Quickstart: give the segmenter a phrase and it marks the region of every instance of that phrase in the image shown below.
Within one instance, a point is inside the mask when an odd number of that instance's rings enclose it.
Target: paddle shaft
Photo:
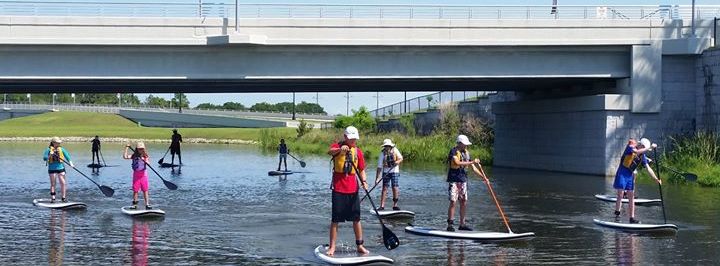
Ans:
[[[300,163],[303,168],[305,167],[305,162],[301,160],[300,160],[288,152],[287,154],[294,159]]]
[[[368,194],[365,195],[360,201],[360,202],[364,201],[365,198],[369,197],[369,193],[370,193],[382,182],[376,182],[374,186],[369,190]]]
[[[667,224],[666,213],[665,207],[664,205],[664,201],[662,189],[662,184],[658,183],[659,190],[661,203],[663,213],[664,223]],[[658,180],[661,180],[660,175],[660,170],[661,166],[657,156],[657,148],[653,150],[653,156],[655,160],[658,169],[657,170],[656,177],[657,175]]]
[[[75,167],[60,157],[58,155],[58,159],[62,162],[66,164],[83,176],[89,180],[93,183],[100,188],[100,184],[99,184]]]
[[[478,164],[480,170],[479,170],[482,174],[486,184],[492,197],[501,216],[508,230],[508,233],[512,234],[513,233],[511,229],[508,221],[498,201],[490,183],[490,182],[481,165]],[[474,168],[476,167],[473,163],[472,167]]]
[[[145,163],[145,166],[151,169],[163,182],[165,186],[169,189],[173,190],[177,189],[177,186],[173,183],[164,179],[149,163]],[[128,146],[127,146],[134,154],[135,152],[135,151],[132,147]],[[172,188],[174,187],[175,189]]]
[[[164,161],[164,159],[169,152],[171,148],[169,147],[166,151],[162,158],[157,162],[160,164],[162,164]]]
[[[370,202],[372,207],[376,214],[383,229],[383,241],[387,249],[392,249],[396,247],[399,245],[399,241],[396,236],[392,231],[387,228],[379,214],[379,213],[372,199],[369,194],[370,192],[363,186],[362,185],[362,181],[360,177],[360,172],[355,164],[351,162],[351,164],[355,170],[357,178],[361,183],[360,185],[366,193],[366,195]],[[390,244],[387,244],[388,240],[388,236],[387,236],[386,232],[390,234],[391,234],[391,238],[397,240],[396,245],[393,247],[390,246]]]
[[[101,149],[98,150],[101,160],[102,159],[104,167],[105,166],[107,166],[106,161],[105,162],[104,157],[101,151]]]

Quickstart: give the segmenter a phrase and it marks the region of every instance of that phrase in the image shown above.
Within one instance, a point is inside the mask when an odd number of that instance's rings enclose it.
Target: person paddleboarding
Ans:
[[[333,256],[336,249],[336,243],[339,223],[348,221],[352,222],[356,240],[357,252],[361,254],[368,254],[369,252],[364,246],[363,234],[360,219],[360,200],[358,196],[359,187],[356,174],[360,176],[361,184],[366,190],[368,186],[365,171],[365,162],[362,151],[356,146],[356,142],[359,138],[359,133],[356,127],[350,126],[345,129],[343,141],[331,144],[328,154],[332,157],[333,167],[332,186],[331,184],[332,196],[332,217],[329,235],[330,241],[329,246],[326,252],[327,256]]]
[[[280,171],[281,167],[281,163],[284,163],[284,169],[286,173],[288,171],[287,166],[287,157],[289,150],[286,144],[284,139],[281,139],[277,149],[279,154],[279,160],[278,164],[277,171]]]
[[[152,209],[149,198],[149,184],[147,170],[147,166],[150,162],[148,153],[143,142],[137,142],[135,150],[132,154],[129,154],[130,144],[127,144],[124,151],[123,158],[128,160],[132,160],[131,166],[133,171],[133,179],[132,183],[133,197],[132,205],[129,209],[137,209],[139,191],[142,191],[146,210]]]
[[[92,145],[91,149],[92,155],[92,164],[96,164],[95,158],[97,158],[97,165],[101,165],[101,158],[99,154],[99,152],[101,148],[101,140],[100,142],[99,136],[96,135],[91,141]]]
[[[67,202],[67,190],[66,173],[64,163],[69,164],[72,168],[74,165],[69,154],[65,149],[61,147],[62,141],[59,137],[53,137],[49,146],[44,153],[43,160],[46,161],[48,168],[48,172],[50,180],[50,187],[51,203],[54,203],[56,199],[56,181],[60,183],[61,195],[61,202]]]
[[[459,135],[456,140],[456,146],[451,149],[448,155],[449,168],[446,181],[448,184],[448,196],[449,202],[447,223],[448,225],[446,230],[451,232],[455,231],[454,224],[454,217],[456,204],[459,200],[459,230],[472,231],[473,229],[466,224],[466,207],[468,191],[467,182],[467,175],[466,168],[471,165],[480,163],[479,159],[471,160],[470,154],[467,148],[471,143],[466,135]],[[476,174],[483,176],[476,168],[473,168]]]
[[[383,141],[382,147],[383,147],[378,159],[378,165],[376,173],[375,182],[376,186],[382,179],[382,186],[380,202],[380,207],[376,210],[380,211],[385,210],[385,204],[388,187],[392,186],[393,202],[392,210],[401,210],[398,206],[399,194],[399,183],[398,181],[400,173],[399,166],[402,163],[403,159],[402,155],[390,138]],[[382,178],[379,177],[382,173]]]
[[[636,175],[635,173],[637,168],[642,165],[646,169],[648,173],[658,184],[662,185],[662,181],[658,179],[654,171],[649,165],[649,160],[645,154],[653,148],[651,142],[646,138],[642,138],[639,143],[635,139],[631,138],[625,148],[621,157],[614,181],[613,187],[617,192],[615,210],[614,212],[616,220],[620,219],[623,195],[625,194],[629,202],[628,206],[629,212],[629,223],[634,224],[640,223],[635,216],[635,202],[634,186]]]
[[[177,129],[173,129],[173,134],[171,137],[170,154],[171,152],[171,165],[175,165],[174,164],[175,155],[177,155],[179,160],[179,165],[182,165],[181,148],[182,136],[179,134]]]

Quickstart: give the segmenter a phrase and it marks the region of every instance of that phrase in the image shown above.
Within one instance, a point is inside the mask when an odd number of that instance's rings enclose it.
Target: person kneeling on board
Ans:
[[[631,138],[624,150],[614,181],[613,186],[617,191],[615,211],[614,212],[616,219],[620,218],[623,195],[625,193],[629,201],[628,207],[629,209],[629,223],[634,224],[641,223],[635,217],[635,207],[634,203],[635,199],[634,191],[635,175],[634,173],[641,164],[647,169],[649,175],[656,180],[658,184],[662,185],[662,181],[658,178],[652,169],[649,165],[649,160],[645,154],[654,146],[647,138],[642,138],[639,143],[634,139]]]
[[[479,159],[470,160],[470,154],[467,148],[471,143],[466,135],[458,135],[456,142],[456,146],[451,149],[448,156],[449,168],[447,178],[448,186],[449,208],[448,207],[447,231],[455,231],[454,224],[455,203],[459,200],[460,210],[459,230],[472,231],[473,229],[466,224],[466,207],[468,191],[467,182],[467,176],[466,167],[475,164],[479,164]],[[475,167],[473,169],[475,173],[481,176],[483,176]]]
[[[393,142],[389,139],[385,139],[382,144],[383,148],[378,159],[378,165],[376,173],[375,182],[376,185],[382,180],[383,185],[381,195],[380,206],[377,211],[385,210],[384,209],[388,187],[392,184],[393,202],[393,210],[401,210],[398,206],[399,190],[398,177],[399,179],[399,164],[402,163],[403,159],[402,155]],[[382,172],[382,179],[380,177]]]
[[[359,187],[356,175],[360,176],[361,184],[366,190],[368,186],[365,171],[365,163],[362,151],[356,146],[356,142],[359,138],[359,132],[355,127],[350,126],[345,129],[343,142],[331,144],[328,154],[332,156],[333,166],[332,187],[332,219],[330,227],[330,240],[329,247],[327,251],[327,256],[333,256],[336,248],[337,234],[339,223],[347,221],[351,221],[353,225],[358,253],[365,254],[369,253],[364,244],[361,224],[360,221],[360,202],[358,196]]]
[[[71,160],[70,155],[65,149],[61,147],[62,141],[59,137],[53,137],[49,146],[44,153],[43,160],[47,162],[48,166],[48,172],[50,180],[50,187],[51,203],[54,203],[56,198],[56,178],[60,183],[61,191],[62,195],[61,200],[63,202],[67,202],[66,191],[67,187],[64,163],[68,163],[72,168],[74,165]]]
[[[131,146],[130,143],[126,145],[123,156],[124,159],[132,160],[133,180],[132,184],[133,196],[133,200],[131,209],[137,209],[139,191],[143,191],[144,202],[145,204],[145,209],[152,209],[152,208],[149,202],[149,185],[147,171],[147,165],[149,162],[149,157],[143,142],[138,142],[132,155],[127,152]]]

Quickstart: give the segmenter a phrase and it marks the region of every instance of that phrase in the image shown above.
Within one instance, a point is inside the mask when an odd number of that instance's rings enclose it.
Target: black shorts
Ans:
[[[360,202],[358,197],[358,193],[348,194],[332,191],[332,222],[336,223],[348,221],[354,222],[360,220]]]
[[[58,174],[67,172],[64,170],[66,169],[60,169],[62,170],[48,170],[48,174]]]
[[[171,148],[170,150],[171,154],[179,154],[177,155],[181,154],[180,147],[176,147],[178,148]]]

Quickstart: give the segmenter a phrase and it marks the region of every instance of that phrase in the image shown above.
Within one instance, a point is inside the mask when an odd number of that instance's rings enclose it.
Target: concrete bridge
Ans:
[[[208,7],[198,7],[197,17],[114,17],[115,13],[103,17],[16,15],[0,15],[0,90],[7,92],[195,92],[381,91],[473,90],[506,91],[514,101],[499,103],[492,107],[497,119],[496,165],[609,175],[617,163],[618,154],[628,137],[659,137],[687,129],[694,130],[695,109],[684,103],[694,99],[696,83],[695,60],[717,37],[715,20],[708,17],[720,14],[720,6],[702,6],[694,14],[686,7],[559,7],[554,15],[548,5],[538,11],[534,7],[430,6],[329,6],[315,14],[315,6],[286,5],[280,12],[263,13],[265,7],[257,9],[257,16],[251,18],[238,12],[239,20],[232,19],[234,12],[218,17],[202,16]],[[693,25],[689,19],[690,14],[698,15]]]

